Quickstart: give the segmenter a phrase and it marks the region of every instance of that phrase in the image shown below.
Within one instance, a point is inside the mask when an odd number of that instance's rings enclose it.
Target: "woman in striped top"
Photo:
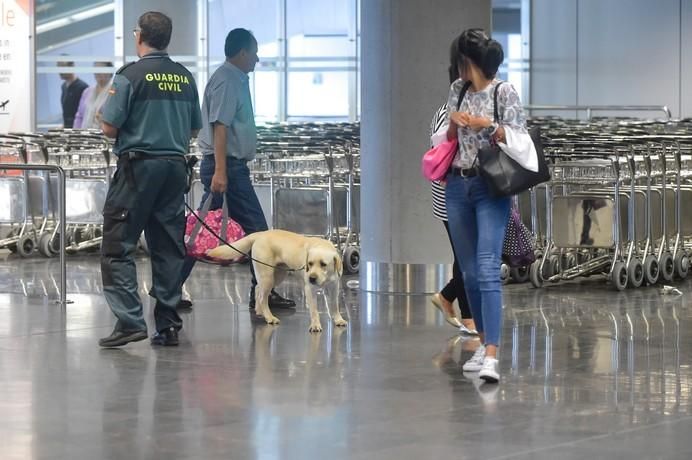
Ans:
[[[453,268],[453,277],[441,291],[433,296],[432,302],[443,314],[448,323],[459,328],[462,333],[476,335],[477,333],[469,306],[459,262],[455,254]],[[445,199],[445,185],[439,181],[432,181],[432,207],[433,215],[442,221],[444,225],[451,243],[451,236],[447,219],[447,213]],[[435,145],[446,140],[446,134],[448,127],[447,104],[443,104],[437,111],[432,120],[430,131],[431,143]],[[457,49],[454,41],[451,51],[449,72],[450,84],[458,79]],[[455,298],[458,302],[461,314],[461,321],[457,318],[453,305]]]

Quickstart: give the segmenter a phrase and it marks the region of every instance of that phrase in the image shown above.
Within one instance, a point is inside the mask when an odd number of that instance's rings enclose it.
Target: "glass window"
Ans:
[[[347,119],[349,112],[349,79],[348,72],[340,71],[290,71],[288,85],[289,91],[288,96],[288,109],[289,117],[308,118],[325,118]]]
[[[492,37],[502,44],[505,55],[505,60],[498,73],[498,77],[511,83],[516,88],[524,103],[528,103],[529,99],[529,20],[528,22],[530,4],[529,0],[493,0],[492,18],[493,28]]]
[[[279,106],[278,102],[280,99],[280,86],[279,79],[281,74],[277,71],[256,71],[251,75],[250,86],[253,97],[253,104],[257,123],[275,121],[279,119]]]
[[[183,64],[197,76],[198,86],[202,92],[208,78],[225,60],[224,50],[225,38],[231,29],[241,27],[251,30],[257,39],[260,62],[249,78],[256,118],[259,122],[309,118],[332,119],[357,119],[359,98],[358,73],[358,0],[199,0],[193,10],[161,9],[178,24],[184,23],[190,25],[174,34],[169,50],[173,59]],[[67,72],[57,63],[67,61],[75,63],[70,71],[90,86],[96,85],[94,73],[103,73],[105,69],[95,66],[95,62],[113,62],[107,72],[112,72],[125,62],[135,60],[132,28],[140,9],[135,0],[36,0],[36,78],[37,124],[42,129],[62,126],[61,86],[63,82],[59,74]],[[194,15],[197,20],[185,21]]]
[[[302,118],[315,118],[348,119],[351,114],[351,105],[355,106],[357,102],[354,97],[356,81],[356,9],[354,0],[286,0],[288,54],[287,115],[289,119]]]
[[[224,45],[227,34],[234,28],[244,28],[250,30],[258,41],[258,54],[260,61],[251,77],[251,89],[257,121],[274,121],[279,119],[280,95],[280,45],[278,24],[280,15],[278,0],[234,0],[230,1],[214,0],[209,0],[208,7],[208,18],[209,76],[225,61]]]
[[[64,81],[60,74],[73,74],[90,86],[95,86],[95,73],[112,73],[117,65],[114,61],[114,3],[101,0],[72,0],[61,2],[39,1],[37,3],[36,26],[36,110],[37,128],[43,129],[63,127],[61,96],[61,88]],[[94,62],[109,62],[115,65],[104,69],[95,67]],[[72,62],[73,66],[68,73],[64,67],[58,67],[58,62]]]

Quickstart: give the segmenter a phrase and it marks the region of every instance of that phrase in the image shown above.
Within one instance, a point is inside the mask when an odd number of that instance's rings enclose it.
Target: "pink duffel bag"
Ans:
[[[245,233],[240,225],[228,217],[228,210],[225,193],[223,196],[223,205],[221,209],[209,211],[212,199],[212,194],[209,194],[202,207],[197,213],[198,218],[191,212],[187,217],[185,235],[185,244],[187,251],[187,255],[199,259],[207,259],[206,252],[222,244],[208,229],[203,226],[199,219],[200,219],[219,236],[225,236],[227,243],[232,243],[244,237]]]
[[[444,142],[426,152],[423,157],[422,162],[422,173],[425,178],[431,181],[436,181],[444,179],[451,165],[456,153],[458,144],[457,139]]]

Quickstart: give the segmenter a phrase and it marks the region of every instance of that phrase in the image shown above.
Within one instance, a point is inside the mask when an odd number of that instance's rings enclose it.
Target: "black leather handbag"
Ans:
[[[493,143],[488,147],[480,149],[477,155],[477,165],[480,175],[486,180],[490,193],[496,197],[516,195],[536,185],[549,181],[551,177],[550,172],[544,156],[539,127],[535,127],[529,130],[529,134],[534,143],[538,159],[538,171],[534,172],[524,168],[509,156],[497,145]],[[502,82],[494,88],[494,119],[496,123],[500,122],[498,113],[497,94]]]

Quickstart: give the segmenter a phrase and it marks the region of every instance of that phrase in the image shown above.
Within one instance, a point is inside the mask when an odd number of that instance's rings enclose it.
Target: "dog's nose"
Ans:
[[[316,284],[317,282],[317,278],[315,277],[309,277],[309,282],[312,284]]]

